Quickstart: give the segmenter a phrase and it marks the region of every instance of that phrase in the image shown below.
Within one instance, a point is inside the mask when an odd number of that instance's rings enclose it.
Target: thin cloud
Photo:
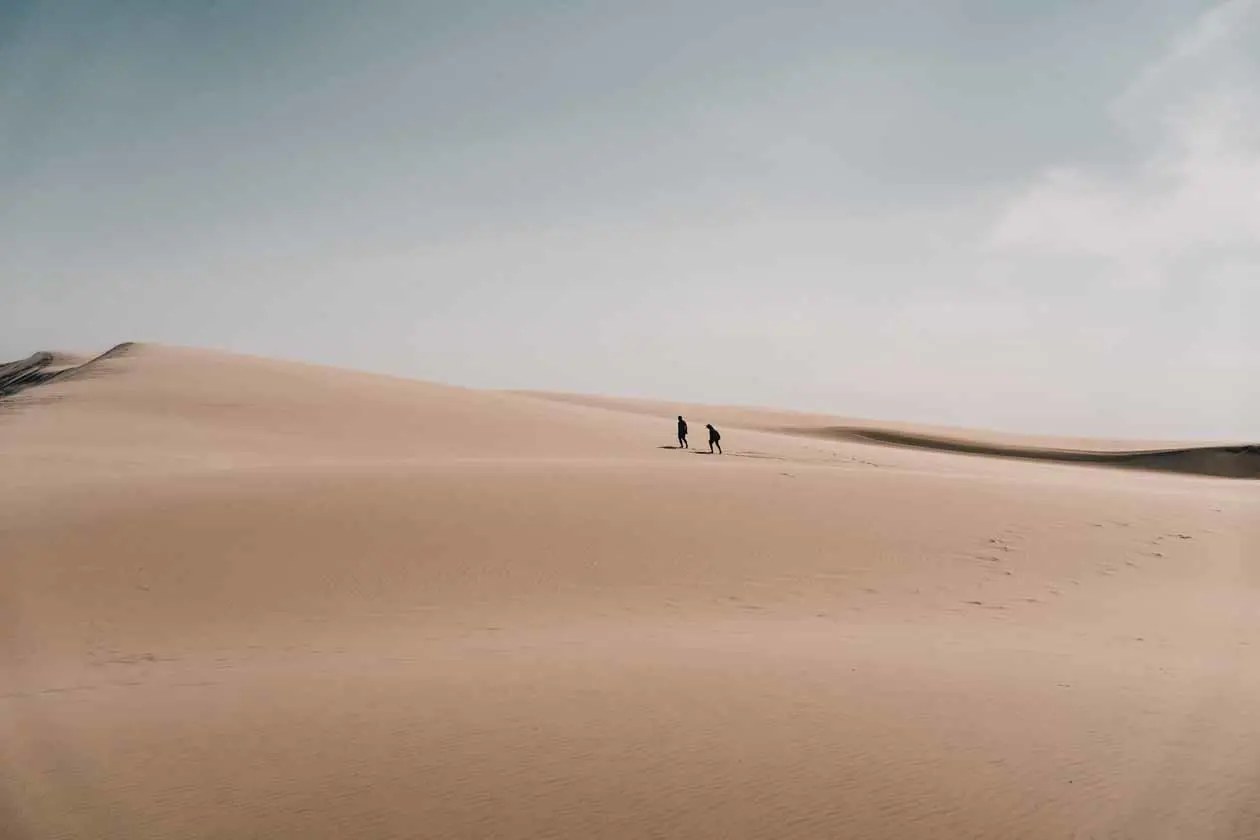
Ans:
[[[1164,53],[1139,73],[1133,84],[1118,98],[1114,112],[1119,130],[1136,131],[1151,125],[1157,131],[1141,164],[1126,173],[1107,173],[1067,165],[1043,172],[1006,206],[989,232],[986,245],[997,255],[1013,259],[1056,257],[1099,259],[1112,263],[1118,278],[1161,284],[1171,281],[1173,268],[1190,258],[1253,263],[1260,257],[1260,109],[1249,56],[1260,40],[1260,2],[1236,0],[1208,12]]]
[[[1249,30],[1254,34],[1257,16],[1260,12],[1260,0],[1227,0],[1204,14],[1174,42],[1164,55],[1144,68],[1117,102],[1121,104],[1142,99],[1151,92],[1156,92],[1167,82],[1169,77],[1184,74],[1186,65],[1204,57],[1219,58],[1222,52],[1232,53],[1237,42],[1244,39]]]

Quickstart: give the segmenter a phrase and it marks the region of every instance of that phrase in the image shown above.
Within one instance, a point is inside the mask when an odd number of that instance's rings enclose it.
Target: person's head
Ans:
[[[681,421],[683,418],[680,414],[677,419]]]
[[[711,429],[711,431],[714,427],[710,424],[706,424],[706,428]]]

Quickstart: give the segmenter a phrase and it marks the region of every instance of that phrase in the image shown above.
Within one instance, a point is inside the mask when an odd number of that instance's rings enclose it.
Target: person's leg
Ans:
[[[722,450],[721,447],[720,442],[717,442],[716,445],[718,454],[722,454]]]

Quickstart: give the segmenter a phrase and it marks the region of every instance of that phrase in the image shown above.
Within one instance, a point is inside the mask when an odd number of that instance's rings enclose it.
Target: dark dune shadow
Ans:
[[[49,380],[52,376],[44,370],[53,364],[54,358],[52,353],[43,352],[34,354],[23,360],[0,365],[0,397],[16,393],[24,388],[39,384]]]
[[[1190,447],[1160,450],[1117,451],[1113,452],[1073,450],[1010,445],[858,427],[834,427],[811,430],[784,430],[816,437],[898,447],[1056,463],[1090,465],[1116,468],[1242,479],[1260,479],[1260,445]]]
[[[94,365],[107,359],[126,354],[134,345],[129,342],[117,346],[94,358],[81,364],[64,368],[57,368],[54,354],[47,352],[41,352],[19,361],[0,365],[0,398],[12,396],[26,389],[59,380],[92,375]]]

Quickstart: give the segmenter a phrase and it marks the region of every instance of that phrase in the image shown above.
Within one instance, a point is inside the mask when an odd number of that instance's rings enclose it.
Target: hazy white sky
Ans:
[[[389,2],[247,0],[0,2],[0,359],[48,348],[97,349],[127,339],[198,345],[357,367],[475,386],[542,388],[792,407],[861,416],[1064,433],[1260,440],[1260,0],[956,0],[771,4],[761,0]]]

